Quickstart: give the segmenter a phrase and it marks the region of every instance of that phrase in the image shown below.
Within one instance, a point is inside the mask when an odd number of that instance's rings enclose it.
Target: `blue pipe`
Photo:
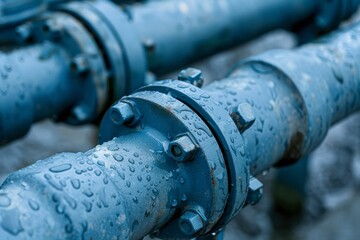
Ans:
[[[250,1],[226,0],[222,1],[206,0],[200,3],[195,0],[174,0],[170,1],[151,1],[126,7],[124,11],[110,1],[77,1],[53,6],[54,15],[43,14],[34,20],[16,28],[18,40],[22,47],[2,46],[1,63],[2,68],[12,68],[12,73],[2,73],[7,76],[2,85],[3,91],[10,93],[0,95],[1,103],[0,112],[0,145],[25,135],[33,122],[50,117],[73,124],[80,124],[94,122],[112,102],[144,85],[146,81],[146,71],[152,71],[158,75],[193,61],[216,53],[275,28],[288,26],[304,21],[321,13],[320,1],[301,0],[287,1],[283,0],[259,1]],[[23,104],[29,107],[18,110],[18,85],[23,87],[35,85],[35,90],[30,89]],[[347,17],[357,8],[358,3],[346,11],[343,17]],[[30,64],[26,66],[15,59],[22,55],[25,62]],[[7,32],[0,32],[0,39],[6,39]],[[50,58],[40,57],[47,52]],[[72,30],[75,24],[78,31]],[[265,16],[268,21],[262,21]],[[32,77],[37,80],[32,83]],[[340,22],[340,18],[335,22]]]
[[[314,43],[292,51],[278,50],[255,56],[236,65],[227,78],[201,89],[201,73],[193,69],[184,70],[179,76],[179,80],[160,81],[140,89],[132,95],[123,98],[112,106],[103,119],[99,137],[101,145],[85,153],[63,153],[42,161],[10,175],[2,186],[0,192],[0,239],[97,238],[140,239],[149,233],[164,239],[174,238],[187,239],[219,232],[245,205],[254,204],[262,197],[262,184],[254,177],[271,166],[290,164],[310,152],[320,144],[329,127],[360,108],[360,25],[360,23]]]

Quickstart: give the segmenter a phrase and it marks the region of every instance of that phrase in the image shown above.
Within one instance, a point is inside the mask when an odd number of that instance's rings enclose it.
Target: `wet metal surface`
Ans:
[[[3,236],[16,236],[21,238],[53,235],[37,227],[38,222],[26,226],[29,216],[36,215],[56,231],[57,236],[82,236],[107,237],[116,234],[123,239],[138,239],[150,232],[161,237],[180,236],[215,231],[233,218],[245,203],[249,179],[249,164],[251,174],[255,175],[265,171],[287,154],[294,160],[310,152],[324,137],[329,125],[338,121],[360,107],[360,86],[358,73],[349,71],[333,74],[332,66],[342,67],[342,62],[332,65],[323,59],[313,58],[311,54],[333,48],[341,51],[350,62],[347,66],[356,66],[358,57],[353,58],[349,56],[360,54],[357,39],[359,24],[318,43],[301,48],[295,51],[279,51],[254,57],[238,65],[227,79],[210,85],[201,90],[185,82],[175,81],[156,82],[121,100],[131,106],[134,115],[120,125],[111,116],[112,110],[105,116],[100,133],[100,142],[111,140],[85,153],[70,154],[66,153],[57,155],[11,175],[3,185],[0,200]],[[245,101],[254,107],[257,118],[263,117],[241,135],[226,110],[231,106]],[[185,162],[175,158],[188,147],[181,144],[184,134],[189,137],[192,145],[200,147],[192,157],[187,158]],[[325,78],[317,71],[308,79],[294,70],[297,66],[310,75],[314,66],[321,70]],[[315,99],[314,90],[325,94],[319,105],[314,107],[311,100]],[[215,164],[207,157],[207,151],[219,149]],[[282,113],[291,113],[290,122],[281,121]],[[197,214],[203,225],[195,224],[190,214]],[[184,220],[193,225],[192,232],[181,226]],[[118,221],[120,231],[114,231],[114,221]],[[283,61],[287,55],[294,64],[287,64]],[[306,55],[312,64],[303,64]],[[171,120],[173,124],[163,125],[164,120]],[[78,189],[84,194],[74,198]],[[258,87],[265,94],[257,96]],[[222,188],[229,179],[229,189]],[[306,84],[315,83],[311,90]],[[302,137],[293,129],[300,129]],[[97,175],[103,181],[94,181]],[[21,195],[20,191],[27,191],[26,196]],[[292,123],[305,125],[293,127]],[[138,221],[145,216],[148,221]],[[210,163],[205,168],[202,163]],[[85,207],[80,209],[80,201]],[[170,126],[178,126],[171,129],[166,129]],[[203,192],[194,189],[201,187]],[[264,81],[269,84],[257,84]],[[178,150],[170,146],[178,146]]]

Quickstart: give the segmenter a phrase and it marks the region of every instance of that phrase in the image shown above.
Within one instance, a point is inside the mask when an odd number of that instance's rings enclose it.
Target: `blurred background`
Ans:
[[[311,155],[299,162],[297,166],[283,169],[272,169],[268,172],[264,172],[260,178],[263,182],[265,187],[265,195],[258,205],[245,208],[236,219],[226,228],[225,240],[247,239],[359,239],[360,231],[358,227],[360,220],[360,177],[360,113],[357,113],[333,128],[320,148]],[[56,153],[85,151],[95,146],[97,141],[97,127],[92,125],[77,127],[45,121],[34,125],[27,136],[4,147],[0,148],[0,183],[11,172],[24,167],[36,161],[50,156]],[[297,45],[296,37],[285,31],[275,31],[268,34],[236,49],[212,57],[204,61],[191,65],[202,70],[207,83],[220,79],[226,74],[228,69],[239,59],[276,48],[292,48]],[[177,72],[161,77],[164,78],[177,78]],[[351,21],[356,21],[360,19],[359,11]]]

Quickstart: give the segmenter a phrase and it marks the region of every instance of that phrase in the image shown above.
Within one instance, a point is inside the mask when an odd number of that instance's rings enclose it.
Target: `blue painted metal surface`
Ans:
[[[287,27],[314,17],[321,11],[320,0],[294,0],[290,2],[285,0],[257,1],[226,0],[222,1],[206,0],[200,2],[196,0],[147,1],[147,3],[128,6],[123,10],[110,1],[76,1],[65,4],[54,4],[52,0],[53,15],[44,14],[36,17],[36,21],[31,21],[10,29],[11,33],[6,30],[0,32],[0,42],[12,42],[2,46],[0,63],[4,84],[1,84],[1,102],[8,103],[0,105],[0,145],[24,135],[33,122],[51,117],[74,124],[93,122],[115,100],[145,84],[147,70],[158,74],[170,71],[177,67],[229,48],[278,27]],[[43,1],[18,1],[17,9],[6,15],[0,17],[0,22],[4,22],[3,26],[9,27],[9,19],[17,18],[16,22],[22,22],[24,14],[31,10],[25,3],[37,3],[33,6],[43,6]],[[342,17],[347,17],[358,6],[354,4]],[[70,22],[76,23],[79,34],[73,30]],[[339,23],[342,18],[336,18],[335,22]],[[263,21],[263,17],[268,17],[268,21]],[[22,90],[26,96],[22,99]]]
[[[20,50],[7,53],[2,53],[0,58],[1,72],[0,98],[1,98],[0,122],[1,142],[7,142],[26,133],[33,122],[49,117],[66,120],[73,123],[81,123],[95,118],[101,111],[107,100],[105,96],[107,92],[107,70],[99,48],[93,38],[79,21],[63,13],[53,15],[52,19],[39,23],[34,30],[36,36],[44,40],[38,44],[24,47]]]
[[[0,239],[97,238],[140,239],[149,233],[159,237],[187,239],[220,231],[247,204],[255,203],[261,196],[261,184],[253,177],[274,165],[289,164],[307,154],[320,144],[330,126],[360,108],[360,23],[313,44],[308,45],[293,51],[272,51],[243,61],[236,65],[227,78],[202,89],[189,83],[189,79],[199,79],[199,74],[194,70],[188,70],[179,75],[185,81],[173,80],[161,81],[142,88],[132,95],[123,98],[112,106],[103,119],[99,138],[101,145],[85,153],[63,153],[42,161],[10,175],[0,189]],[[252,118],[253,114],[256,119],[252,125],[245,128]],[[246,107],[233,108],[246,102]]]
[[[177,1],[154,1],[142,7],[130,7],[126,9],[141,37],[147,50],[148,61],[150,70],[156,73],[162,73],[183,66],[192,61],[206,57],[222,50],[228,49],[248,40],[252,39],[266,32],[279,28],[290,28],[294,25],[306,25],[305,21],[315,25],[312,29],[313,35],[326,30],[335,29],[341,21],[349,17],[359,6],[360,0],[337,0],[333,1],[317,0],[270,0],[266,1],[260,0],[245,1],[233,0],[218,1],[210,0],[203,1],[189,0]],[[340,10],[340,16],[337,15]]]

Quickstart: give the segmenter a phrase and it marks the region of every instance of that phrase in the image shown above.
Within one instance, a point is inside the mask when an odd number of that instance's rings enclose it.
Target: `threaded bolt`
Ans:
[[[202,87],[204,81],[202,77],[202,71],[198,69],[192,68],[188,68],[186,69],[181,71],[178,76],[178,80],[190,83],[191,84],[198,87]]]
[[[251,105],[247,103],[242,103],[237,106],[230,109],[230,115],[235,123],[240,132],[242,133],[246,130],[252,126],[256,119],[256,118],[253,112]]]
[[[186,135],[179,137],[169,143],[168,148],[168,152],[169,156],[178,161],[182,162],[191,160],[198,148],[197,144],[189,137],[189,136]]]
[[[130,104],[123,102],[119,102],[111,108],[110,113],[112,121],[117,125],[121,125],[126,124],[132,121],[134,117],[134,113],[132,108]]]

